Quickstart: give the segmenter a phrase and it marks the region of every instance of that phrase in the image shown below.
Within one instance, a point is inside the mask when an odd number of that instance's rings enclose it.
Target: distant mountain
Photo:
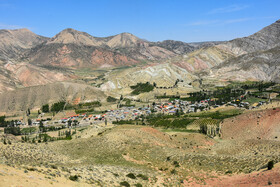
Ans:
[[[235,54],[238,55],[254,52],[259,51],[267,50],[275,47],[280,45],[280,20],[279,20],[274,23],[264,28],[258,32],[252,35],[247,37],[239,38],[235,39],[220,45],[220,46],[226,50],[230,51]]]
[[[137,37],[130,33],[123,33],[113,36],[104,38],[104,44],[111,48],[131,47],[137,47],[139,44],[144,42],[145,41]]]
[[[233,54],[233,58],[228,58],[225,62],[213,68],[213,69],[210,73],[212,77],[216,77],[220,79],[227,79],[243,81],[246,80],[250,80],[273,81],[280,82],[280,68],[279,70],[280,64],[280,19],[274,23],[266,27],[252,35],[247,37],[235,39],[216,46],[218,47],[226,52]]]
[[[38,67],[31,64],[29,62],[26,58],[26,54],[27,54],[35,47],[47,42],[48,38],[34,34],[34,33],[27,29],[17,29],[15,30],[0,30],[0,69],[1,73],[0,78],[0,93],[15,89],[15,88],[20,87],[32,86],[65,80],[70,79],[70,76],[66,73],[59,72],[55,71],[51,71],[47,69]]]
[[[94,37],[85,32],[78,31],[70,28],[67,28],[48,40],[46,44],[46,45],[55,44],[73,44],[89,46],[100,46],[104,44],[103,40]]]
[[[155,42],[154,45],[157,46],[164,48],[173,52],[177,54],[183,54],[188,53],[195,50],[197,48],[195,47],[194,46],[184,42],[171,40],[165,40],[161,42]]]
[[[203,48],[205,47],[209,47],[220,44],[225,43],[225,41],[206,41],[204,42],[195,42],[187,43],[190,45],[194,47],[195,47],[195,49]]]
[[[32,64],[43,67],[48,67],[71,68],[75,69],[82,68],[103,68],[123,66],[132,65],[139,63],[139,61],[122,54],[106,48],[76,44],[74,43],[65,44],[57,43],[52,43],[50,44],[44,45],[34,48],[29,52],[28,57],[29,60]]]
[[[78,31],[70,28],[69,28],[62,31],[50,39],[47,43],[48,44],[58,43],[61,44],[74,44],[90,46],[101,47],[115,48],[118,47],[136,47],[138,43],[142,41],[142,40],[133,35],[129,33],[123,33],[116,35],[108,37],[94,37],[85,32]]]
[[[203,71],[211,74],[211,77],[215,77],[218,79],[224,79],[245,80],[250,79],[268,81],[279,81],[278,76],[280,72],[277,65],[280,65],[278,59],[278,48],[280,45],[280,19],[274,23],[270,25],[250,36],[236,39],[230,41],[204,47],[184,55],[180,55],[171,59],[173,63],[190,71],[196,72]],[[210,67],[214,70],[209,71]]]
[[[14,89],[17,87],[22,87],[38,85],[67,80],[74,78],[69,70],[83,68],[112,68],[124,66],[137,66],[146,63],[147,66],[151,66],[151,63],[165,64],[166,63],[181,67],[191,73],[197,73],[201,71],[207,71],[209,76],[220,78],[227,78],[231,79],[240,72],[243,72],[242,80],[249,78],[260,80],[278,80],[278,49],[280,45],[280,19],[274,23],[266,27],[253,35],[224,42],[209,42],[187,43],[179,41],[167,40],[160,42],[151,42],[137,37],[129,33],[122,33],[117,35],[106,37],[95,37],[85,32],[78,31],[70,28],[64,30],[53,37],[49,38],[37,35],[27,29],[7,30],[0,30],[0,92]],[[210,68],[214,68],[209,74]]]
[[[269,81],[280,82],[280,46],[264,51],[260,51],[246,54],[229,60],[213,68],[210,72],[210,76],[220,79],[238,81],[254,80],[255,81]]]
[[[230,53],[222,49],[217,46],[213,46],[209,47],[203,47],[194,51],[188,53],[183,55],[179,55],[174,57],[169,60],[166,60],[172,62],[173,64],[183,68],[189,71],[190,72],[195,73],[203,70],[207,70],[220,64],[224,62],[227,59],[235,57]]]
[[[132,65],[136,65],[144,60],[157,60],[168,59],[179,54],[184,54],[193,51],[204,45],[190,44],[178,41],[168,40],[161,42],[151,42],[139,38],[129,33],[122,33],[117,35],[106,37],[94,37],[87,33],[68,28],[62,31],[53,37],[49,38],[39,36],[26,29],[12,30],[0,30],[0,34],[1,38],[0,43],[0,63],[6,63],[10,61],[16,63],[27,62],[42,67],[79,68],[88,67],[92,68],[113,67]]]
[[[46,41],[47,41],[48,38],[34,34],[34,33],[27,29],[18,29],[14,30],[0,30],[0,60],[5,61],[13,59],[17,59],[23,56],[24,52],[29,49],[38,45]]]

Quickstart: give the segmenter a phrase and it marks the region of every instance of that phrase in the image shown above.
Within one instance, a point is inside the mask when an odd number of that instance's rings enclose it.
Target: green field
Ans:
[[[263,99],[254,97],[249,97],[245,100],[243,100],[243,102],[247,102],[251,104],[257,103],[261,101],[265,101],[263,102],[267,101],[267,99]]]

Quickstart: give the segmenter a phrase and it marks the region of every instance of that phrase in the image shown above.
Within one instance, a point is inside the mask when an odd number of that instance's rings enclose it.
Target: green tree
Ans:
[[[7,122],[5,120],[6,117],[4,116],[0,116],[0,127],[6,127],[7,126]]]
[[[59,101],[61,102],[54,103],[51,108],[51,111],[54,112],[58,112],[63,110],[66,103],[65,101]]]
[[[153,83],[153,86],[156,87],[157,87],[157,85],[154,81]]]
[[[49,104],[44,104],[46,105],[43,105],[41,109],[43,113],[48,113],[49,111]]]
[[[268,170],[271,170],[274,166],[274,161],[269,161],[267,167]]]
[[[41,119],[39,126],[39,131],[42,132],[46,132],[46,129],[43,124],[42,120]]]
[[[32,125],[32,121],[29,117],[28,121],[28,125],[31,126]]]

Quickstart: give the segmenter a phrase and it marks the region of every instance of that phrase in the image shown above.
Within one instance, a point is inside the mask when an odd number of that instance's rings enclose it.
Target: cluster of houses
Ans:
[[[142,116],[150,115],[152,113],[159,113],[167,115],[173,115],[179,112],[182,113],[187,113],[203,111],[208,110],[212,108],[220,107],[222,105],[215,105],[209,106],[209,100],[203,100],[199,102],[192,103],[188,101],[184,101],[179,99],[177,99],[171,102],[161,103],[153,103],[153,104],[141,107],[136,107],[132,106],[128,107],[124,107],[114,110],[108,110],[102,114],[78,114],[63,118],[57,121],[57,123],[63,123],[67,125],[69,121],[78,121],[82,123],[85,122],[103,122],[106,120],[110,122],[124,120],[134,120]],[[235,102],[229,102],[224,104],[226,105],[244,108],[247,108],[251,105],[247,102],[240,102],[236,105]],[[257,105],[265,104],[263,102]]]
[[[108,121],[110,122],[124,120],[134,120],[144,115],[145,116],[149,115],[152,113],[159,113],[167,115],[173,115],[177,113],[187,113],[203,111],[222,106],[223,105],[231,106],[248,109],[255,108],[266,103],[261,101],[256,104],[251,106],[248,102],[242,102],[241,100],[237,100],[219,105],[209,105],[210,100],[203,100],[199,102],[192,103],[188,101],[184,101],[179,99],[174,99],[176,100],[164,103],[153,103],[149,105],[137,108],[133,106],[128,107],[124,107],[114,110],[108,110],[101,114],[77,114],[62,118],[56,121],[52,121],[52,123],[59,124],[64,124],[66,127],[73,122],[77,125],[77,122],[83,124],[87,124],[87,122],[93,123],[96,122],[101,122]],[[41,119],[34,119],[31,124],[34,126],[39,126]],[[15,121],[15,126],[28,125],[21,121]],[[48,125],[51,120],[50,118],[43,120],[44,125]]]

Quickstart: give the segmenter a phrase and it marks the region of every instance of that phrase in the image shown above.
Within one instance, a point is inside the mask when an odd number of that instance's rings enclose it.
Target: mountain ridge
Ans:
[[[126,32],[106,37],[96,37],[84,32],[69,28],[63,30],[51,38],[40,36],[27,29],[5,30],[0,30],[0,66],[2,69],[2,74],[0,78],[0,91],[14,89],[18,86],[29,86],[48,83],[70,79],[75,76],[69,74],[69,70],[84,68],[94,69],[103,68],[113,68],[125,66],[139,66],[145,64],[149,66],[154,63],[162,64],[167,63],[183,68],[189,72],[194,74],[204,71],[209,71],[213,67],[211,76],[216,76],[217,79],[230,77],[238,72],[233,67],[245,67],[245,63],[256,64],[259,66],[253,65],[246,69],[243,74],[253,75],[254,71],[263,75],[261,77],[251,76],[255,79],[268,80],[278,80],[277,75],[270,79],[268,74],[272,72],[277,73],[266,68],[269,63],[265,60],[261,63],[258,61],[252,61],[252,55],[261,56],[262,54],[277,64],[277,54],[267,55],[267,51],[273,48],[278,48],[280,41],[280,20],[277,21],[255,33],[247,37],[239,38],[230,41],[220,42],[203,42],[189,43],[171,40],[166,40],[158,42],[151,42]],[[18,72],[28,72],[34,76],[28,79],[24,78],[23,74]],[[48,79],[44,80],[49,74],[55,79]],[[232,71],[227,71],[225,66],[230,66]],[[223,72],[226,76],[220,76],[219,72]],[[274,52],[279,50],[271,50],[270,54]],[[239,58],[243,55],[248,55],[247,57]],[[21,70],[14,71],[17,67]],[[216,68],[222,68],[218,72]],[[262,73],[260,69],[266,70]],[[249,76],[243,76],[244,79]],[[36,78],[41,81],[35,81]],[[242,59],[242,63],[238,62]],[[213,74],[215,71],[217,75]]]

